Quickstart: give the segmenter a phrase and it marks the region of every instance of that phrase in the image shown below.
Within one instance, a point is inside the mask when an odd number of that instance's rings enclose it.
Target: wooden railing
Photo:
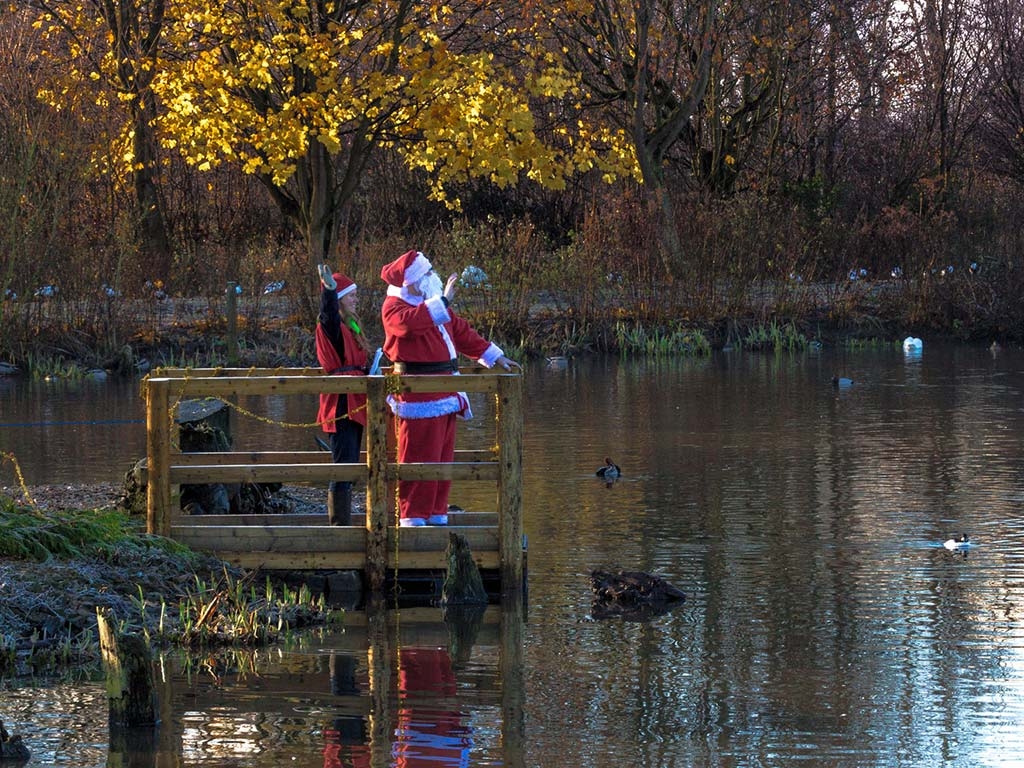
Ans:
[[[396,528],[393,511],[389,511],[388,483],[403,480],[478,480],[496,482],[497,558],[503,592],[521,590],[523,576],[522,507],[522,376],[466,367],[460,377],[393,375],[386,370],[378,376],[325,376],[321,369],[158,369],[145,379],[147,438],[147,528],[151,533],[183,539],[189,544],[201,538],[185,529],[204,527],[202,539],[220,554],[228,540],[241,550],[250,547],[263,553],[261,562],[298,570],[320,561],[322,566],[352,561],[351,553],[357,553],[372,591],[382,589],[391,551],[421,552],[443,550],[448,542],[444,528]],[[253,452],[184,454],[174,448],[176,405],[180,400],[209,397],[230,400],[247,395],[317,395],[321,393],[367,394],[365,464],[334,464],[321,452]],[[187,526],[172,526],[174,488],[184,484],[255,482],[326,483],[331,480],[364,481],[367,494],[365,528],[323,526],[316,529],[261,525],[262,536],[241,526],[204,526],[200,515]],[[455,389],[469,393],[491,393],[496,399],[495,451],[457,452],[454,463],[399,464],[388,458],[388,435],[390,412],[385,400],[389,392],[447,392]],[[429,559],[409,555],[404,560],[408,568]],[[291,556],[300,550],[307,554],[321,552],[320,558]],[[485,534],[475,544],[487,547]]]

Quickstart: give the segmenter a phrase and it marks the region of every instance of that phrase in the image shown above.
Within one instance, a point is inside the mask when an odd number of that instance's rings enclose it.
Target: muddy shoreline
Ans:
[[[58,674],[69,666],[98,663],[96,643],[96,608],[109,608],[115,617],[139,628],[158,626],[162,611],[168,613],[196,590],[197,583],[212,584],[224,580],[228,574],[237,579],[244,574],[214,557],[190,557],[135,543],[116,548],[102,557],[50,557],[43,561],[0,556],[0,678],[12,676]],[[113,483],[0,487],[0,497],[13,500],[16,506],[40,512],[67,510],[120,510],[125,488]],[[286,486],[276,494],[284,506],[296,513],[326,513],[326,492],[318,487]]]

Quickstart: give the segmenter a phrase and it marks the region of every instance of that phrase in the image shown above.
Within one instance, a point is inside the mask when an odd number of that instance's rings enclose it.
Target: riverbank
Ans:
[[[898,343],[907,335],[972,343],[1019,342],[1012,326],[988,322],[971,323],[955,315],[946,303],[927,311],[910,281],[878,281],[874,283],[767,285],[724,307],[652,302],[637,307],[631,298],[605,286],[585,312],[570,297],[543,292],[507,307],[496,293],[462,289],[456,304],[459,313],[521,363],[552,356],[571,357],[608,353],[665,357],[702,355],[723,348],[763,351],[806,348],[812,345],[839,346]],[[314,335],[315,315],[303,296],[238,300],[235,323],[229,323],[224,298],[166,298],[152,305],[126,299],[110,307],[102,322],[69,329],[67,321],[82,322],[96,312],[87,302],[59,300],[6,306],[5,334],[0,336],[0,374],[55,378],[135,376],[158,367],[316,367]],[[368,338],[377,343],[382,337],[378,313],[366,311],[363,317]],[[367,289],[366,307],[378,306],[383,297]],[[67,343],[71,329],[76,343]]]
[[[332,614],[308,595],[293,595],[281,584],[265,590],[263,576],[242,572],[219,560],[146,535],[140,520],[131,518],[119,507],[124,490],[111,482],[92,485],[54,485],[0,488],[0,530],[7,539],[0,549],[0,623],[0,678],[63,673],[71,669],[95,666],[99,661],[96,637],[96,608],[106,608],[127,631],[145,632],[157,641],[197,644],[253,643],[271,639],[259,632],[233,636],[226,627],[232,614],[247,613],[253,620],[250,627],[272,627],[280,616],[285,629],[327,622]],[[105,531],[122,525],[124,534],[93,542],[65,542],[65,531],[94,523]],[[314,511],[323,507],[322,490],[309,488],[283,489],[298,511]],[[11,556],[23,535],[28,549],[36,546],[60,551],[29,556]],[[214,613],[204,627],[196,626],[197,615],[206,609]],[[236,587],[252,583],[251,594]]]

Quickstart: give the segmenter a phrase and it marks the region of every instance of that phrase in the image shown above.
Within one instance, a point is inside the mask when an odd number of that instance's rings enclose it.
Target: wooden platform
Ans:
[[[361,570],[371,591],[383,591],[388,573],[435,571],[446,567],[445,555],[451,531],[465,536],[480,570],[497,572],[502,592],[518,593],[523,587],[524,552],[521,517],[521,376],[467,367],[457,381],[460,391],[487,393],[495,397],[494,448],[486,451],[458,451],[454,463],[398,464],[389,453],[388,434],[394,432],[385,398],[392,392],[445,392],[454,388],[451,376],[326,376],[318,369],[164,369],[155,371],[143,382],[147,403],[147,523],[149,532],[168,536],[196,550],[207,552],[242,567],[290,571]],[[333,464],[326,452],[258,452],[182,453],[174,448],[174,406],[184,398],[213,397],[228,403],[240,395],[314,395],[322,392],[367,393],[366,461],[358,464]],[[183,515],[178,512],[178,491],[183,484],[303,482],[326,483],[332,480],[357,480],[366,491],[366,514],[355,518],[352,526],[328,527],[325,515]],[[401,480],[459,480],[494,484],[496,495],[494,512],[452,513],[447,527],[395,528],[393,484]]]

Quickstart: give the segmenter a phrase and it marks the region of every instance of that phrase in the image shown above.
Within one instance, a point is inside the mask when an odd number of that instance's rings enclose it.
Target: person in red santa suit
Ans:
[[[348,277],[340,273],[333,273],[325,263],[318,268],[322,287],[319,317],[315,334],[315,339],[318,361],[328,375],[366,375],[370,345],[362,331],[356,311],[357,301],[357,285]],[[317,420],[324,432],[329,434],[332,458],[335,463],[358,463],[366,417],[366,396],[362,394],[320,394]],[[328,493],[327,509],[329,525],[351,525],[352,483],[347,481],[332,481]]]
[[[385,339],[383,350],[398,374],[458,374],[458,354],[473,358],[486,367],[499,366],[508,371],[521,366],[505,356],[501,348],[480,336],[465,320],[457,316],[450,306],[458,276],[453,273],[443,285],[425,254],[412,249],[382,268],[381,277],[389,285],[382,307],[382,316]],[[397,420],[397,458],[400,463],[452,462],[454,458],[456,416],[467,419],[472,416],[466,394],[458,392],[410,393],[389,396],[388,402]],[[450,481],[399,481],[400,525],[405,526],[446,525]]]

